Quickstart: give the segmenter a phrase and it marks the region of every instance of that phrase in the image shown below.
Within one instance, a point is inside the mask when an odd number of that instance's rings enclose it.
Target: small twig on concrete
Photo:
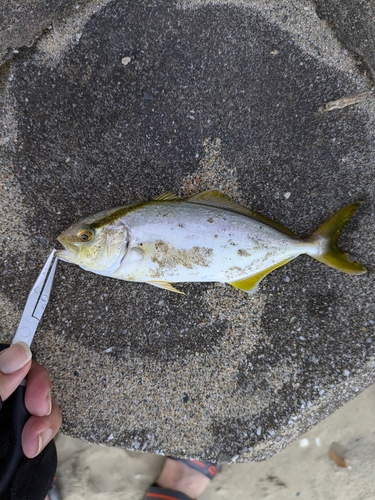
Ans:
[[[319,111],[323,112],[326,111],[331,111],[335,109],[340,109],[363,102],[365,100],[372,94],[374,93],[374,89],[367,91],[346,97],[343,97],[336,100],[327,102]]]

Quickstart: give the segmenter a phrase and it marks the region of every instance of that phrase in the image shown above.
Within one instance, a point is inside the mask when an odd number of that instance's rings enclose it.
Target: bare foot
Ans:
[[[200,472],[190,467],[183,462],[167,458],[162,471],[157,481],[157,485],[161,487],[181,492],[193,499],[195,499],[202,494],[210,482],[210,479]]]

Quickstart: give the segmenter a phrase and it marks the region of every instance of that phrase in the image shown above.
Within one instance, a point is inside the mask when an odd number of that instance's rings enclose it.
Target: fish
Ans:
[[[339,248],[338,241],[342,229],[359,207],[359,202],[354,202],[341,209],[315,231],[310,237],[303,239],[284,226],[239,204],[218,190],[209,190],[182,200],[172,193],[163,194],[151,200],[113,208],[88,217],[73,224],[58,236],[58,241],[64,246],[64,250],[60,250],[55,254],[61,260],[76,264],[85,270],[101,275],[132,282],[141,282],[181,294],[172,284],[187,282],[212,282],[227,283],[247,293],[254,293],[265,276],[302,254],[306,254],[326,265],[348,274],[359,275],[367,271],[360,263]]]

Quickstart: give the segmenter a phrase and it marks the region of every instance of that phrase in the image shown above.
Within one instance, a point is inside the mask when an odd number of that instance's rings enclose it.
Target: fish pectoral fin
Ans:
[[[145,282],[147,283],[154,286],[165,289],[169,291],[181,294],[184,294],[184,292],[182,292],[175,288],[169,283],[165,281],[161,280],[151,280],[153,281],[149,281]]]
[[[291,237],[299,239],[294,232],[280,224],[272,220],[249,209],[234,201],[218,190],[208,190],[193,196],[185,200],[187,202],[199,204],[219,208],[243,215],[251,218],[276,229],[277,230]]]
[[[240,289],[248,293],[253,294],[255,293],[261,280],[268,274],[279,267],[280,267],[289,262],[293,258],[289,258],[262,271],[246,278],[232,282],[229,282],[229,284],[236,288]]]
[[[167,201],[178,200],[179,198],[177,195],[171,192],[169,192],[157,196],[152,199],[155,201]]]

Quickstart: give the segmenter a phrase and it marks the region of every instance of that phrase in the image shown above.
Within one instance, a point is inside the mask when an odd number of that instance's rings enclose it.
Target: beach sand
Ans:
[[[297,498],[304,500],[370,500],[375,498],[375,475],[373,470],[375,442],[374,416],[375,412],[375,384],[352,401],[330,416],[274,457],[265,462],[224,464],[220,472],[199,500],[230,499],[252,499],[283,500]],[[59,459],[57,474],[58,483],[63,500],[141,500],[148,485],[155,481],[164,461],[164,457],[146,453],[128,452],[124,450],[90,444],[60,434],[56,440]],[[339,449],[339,454],[344,455],[346,467],[337,466],[329,456],[329,449],[333,442]],[[341,454],[340,447],[345,451]]]

